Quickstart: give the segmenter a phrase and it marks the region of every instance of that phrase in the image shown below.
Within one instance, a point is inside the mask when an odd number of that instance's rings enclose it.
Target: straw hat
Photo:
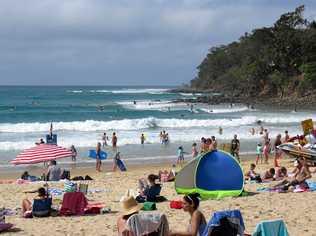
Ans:
[[[139,211],[142,207],[140,204],[138,204],[134,198],[135,197],[129,196],[131,197],[127,197],[122,201],[123,215],[130,215],[134,213]]]

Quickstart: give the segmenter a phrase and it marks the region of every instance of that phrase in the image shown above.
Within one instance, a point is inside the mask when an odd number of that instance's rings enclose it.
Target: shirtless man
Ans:
[[[278,187],[283,186],[283,190],[288,190],[290,186],[296,187],[294,186],[299,185],[304,188],[309,188],[308,183],[307,185],[306,180],[312,177],[309,168],[304,159],[304,158],[301,157],[295,161],[294,164],[295,168],[293,171],[294,177],[293,175],[293,180],[289,181],[290,180],[285,180],[274,187]]]

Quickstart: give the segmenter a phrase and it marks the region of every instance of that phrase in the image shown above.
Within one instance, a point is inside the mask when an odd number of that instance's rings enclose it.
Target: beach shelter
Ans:
[[[199,193],[202,198],[220,198],[228,196],[237,196],[243,191],[244,179],[242,170],[239,164],[233,156],[223,151],[215,150],[216,151],[207,152],[192,160],[176,175],[175,186],[177,193],[182,194],[195,193]]]
[[[15,159],[11,161],[11,163],[16,165],[23,164],[33,164],[55,160],[61,158],[69,157],[73,154],[72,153],[71,151],[65,148],[56,145],[48,144],[40,144],[28,149],[26,149],[19,154]]]

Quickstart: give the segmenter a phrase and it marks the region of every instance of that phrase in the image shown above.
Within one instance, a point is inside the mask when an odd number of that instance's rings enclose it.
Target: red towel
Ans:
[[[105,207],[105,204],[98,202],[88,202],[88,204],[85,209],[85,214],[100,214],[100,210]]]
[[[82,192],[70,192],[64,194],[63,199],[62,206],[60,210],[60,215],[83,215],[84,213],[84,209],[86,208],[87,204],[87,200],[85,196]]]

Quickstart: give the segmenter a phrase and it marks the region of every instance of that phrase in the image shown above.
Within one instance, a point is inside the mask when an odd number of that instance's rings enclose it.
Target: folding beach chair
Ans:
[[[126,224],[129,231],[133,233],[133,235],[142,236],[164,236],[169,234],[169,225],[167,219],[165,215],[160,213],[140,213],[134,215],[129,218]]]
[[[277,220],[272,220],[262,221],[258,224],[257,225],[255,231],[252,235],[253,236],[289,236],[286,225],[285,224],[283,220],[279,219]]]

